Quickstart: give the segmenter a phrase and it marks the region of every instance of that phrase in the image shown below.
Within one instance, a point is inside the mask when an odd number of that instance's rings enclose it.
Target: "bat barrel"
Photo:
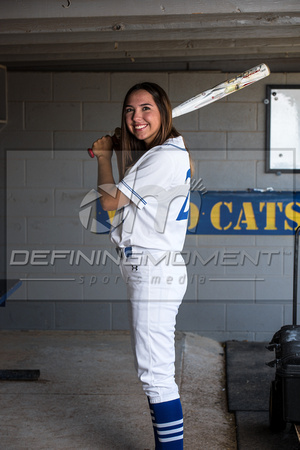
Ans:
[[[180,111],[175,107],[172,111],[172,118],[174,118],[180,115]]]
[[[216,101],[221,99],[230,94],[248,86],[270,75],[270,69],[266,64],[262,63],[236,76],[235,77],[201,93],[179,105],[172,110],[172,117],[174,118],[196,110]]]

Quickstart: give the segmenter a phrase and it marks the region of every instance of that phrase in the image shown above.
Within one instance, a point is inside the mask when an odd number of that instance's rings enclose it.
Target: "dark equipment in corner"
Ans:
[[[276,367],[275,378],[271,383],[269,402],[269,419],[270,429],[275,432],[279,432],[285,430],[287,424],[291,423],[295,425],[297,431],[300,424],[300,325],[297,325],[297,302],[298,280],[298,261],[299,239],[300,226],[295,230],[294,253],[293,288],[293,324],[282,326],[280,330],[275,333],[271,341],[267,347],[268,350],[275,351],[275,359],[267,364],[271,367]]]

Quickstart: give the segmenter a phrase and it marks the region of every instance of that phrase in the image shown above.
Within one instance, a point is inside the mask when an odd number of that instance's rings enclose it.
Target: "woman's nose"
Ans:
[[[132,118],[132,120],[136,122],[141,121],[141,112],[139,110],[135,110],[133,113]]]

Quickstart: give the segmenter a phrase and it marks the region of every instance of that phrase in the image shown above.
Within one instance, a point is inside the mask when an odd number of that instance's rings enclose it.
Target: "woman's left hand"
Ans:
[[[111,159],[113,152],[113,142],[111,136],[107,135],[108,136],[104,136],[93,143],[92,150],[94,154],[97,158],[102,157],[104,157],[108,159]]]

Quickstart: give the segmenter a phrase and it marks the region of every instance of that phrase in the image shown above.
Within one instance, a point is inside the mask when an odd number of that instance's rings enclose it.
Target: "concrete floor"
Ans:
[[[0,381],[1,402],[0,415],[0,450],[154,450],[153,433],[147,401],[134,371],[129,334],[125,332],[80,332],[0,331],[0,369],[39,369],[41,373],[39,381]],[[186,450],[236,450],[236,443],[234,415],[227,412],[225,378],[224,352],[221,344],[210,339],[191,334],[177,333],[176,338],[177,352],[176,377],[180,387],[184,418]]]

